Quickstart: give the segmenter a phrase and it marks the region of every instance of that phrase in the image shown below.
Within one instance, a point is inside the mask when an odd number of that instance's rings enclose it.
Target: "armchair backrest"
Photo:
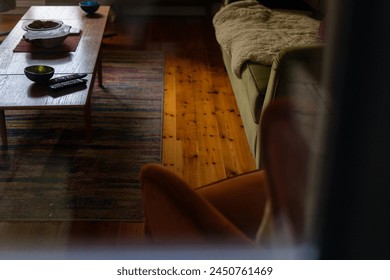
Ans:
[[[179,176],[160,165],[156,164],[146,164],[142,169],[141,175],[142,189],[142,196],[144,203],[145,216],[147,217],[145,222],[146,230],[156,243],[189,244],[207,243],[217,245],[223,243],[251,243],[251,240],[210,204],[206,199],[201,196]]]

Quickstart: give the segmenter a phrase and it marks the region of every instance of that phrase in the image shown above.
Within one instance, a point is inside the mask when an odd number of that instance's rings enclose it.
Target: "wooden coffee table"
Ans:
[[[5,110],[12,110],[48,109],[69,108],[80,108],[84,110],[84,115],[87,141],[91,140],[91,113],[90,98],[95,77],[97,72],[101,83],[101,67],[100,48],[110,6],[101,6],[95,15],[89,17],[77,6],[33,6],[25,14],[0,46],[0,132],[3,147],[8,147]],[[61,20],[66,24],[82,30],[80,40],[75,51],[69,52],[49,52],[45,50],[41,52],[14,52],[15,47],[19,44],[25,32],[22,28],[23,23],[39,19],[50,19]],[[54,67],[56,76],[78,73],[87,73],[87,85],[82,89],[74,90],[70,89],[57,92],[53,92],[45,86],[35,84],[24,75],[24,67],[35,64],[44,64]]]

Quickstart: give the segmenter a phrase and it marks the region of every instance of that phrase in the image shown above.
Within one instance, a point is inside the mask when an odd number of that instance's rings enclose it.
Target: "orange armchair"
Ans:
[[[265,169],[247,173],[220,181],[194,189],[178,176],[161,165],[155,164],[146,164],[141,171],[142,196],[144,204],[146,233],[157,243],[165,242],[178,243],[228,243],[251,244],[258,240],[260,234],[259,229],[264,229],[269,222],[271,211],[274,218],[282,215],[289,220],[294,236],[299,238],[303,229],[303,199],[306,171],[307,148],[294,122],[290,103],[286,101],[275,101],[264,112],[262,124],[262,144],[265,157]]]

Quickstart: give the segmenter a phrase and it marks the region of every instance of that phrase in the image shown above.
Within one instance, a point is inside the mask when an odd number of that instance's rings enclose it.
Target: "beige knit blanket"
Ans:
[[[292,46],[302,46],[316,44],[320,43],[318,32],[320,22],[312,18],[306,13],[298,11],[276,10],[271,10],[253,0],[242,1],[234,2],[221,8],[216,14],[213,19],[217,39],[223,50],[231,56],[232,62],[232,70],[239,78],[241,75],[241,67],[245,61],[251,61],[260,63],[266,65],[271,65],[276,54],[284,48]]]

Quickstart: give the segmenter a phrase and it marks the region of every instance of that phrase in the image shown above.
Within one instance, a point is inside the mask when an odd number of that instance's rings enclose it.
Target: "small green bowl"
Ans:
[[[54,74],[54,68],[50,66],[42,65],[32,65],[25,68],[24,71],[25,74],[30,80],[40,84],[44,84],[48,82],[52,77]]]

